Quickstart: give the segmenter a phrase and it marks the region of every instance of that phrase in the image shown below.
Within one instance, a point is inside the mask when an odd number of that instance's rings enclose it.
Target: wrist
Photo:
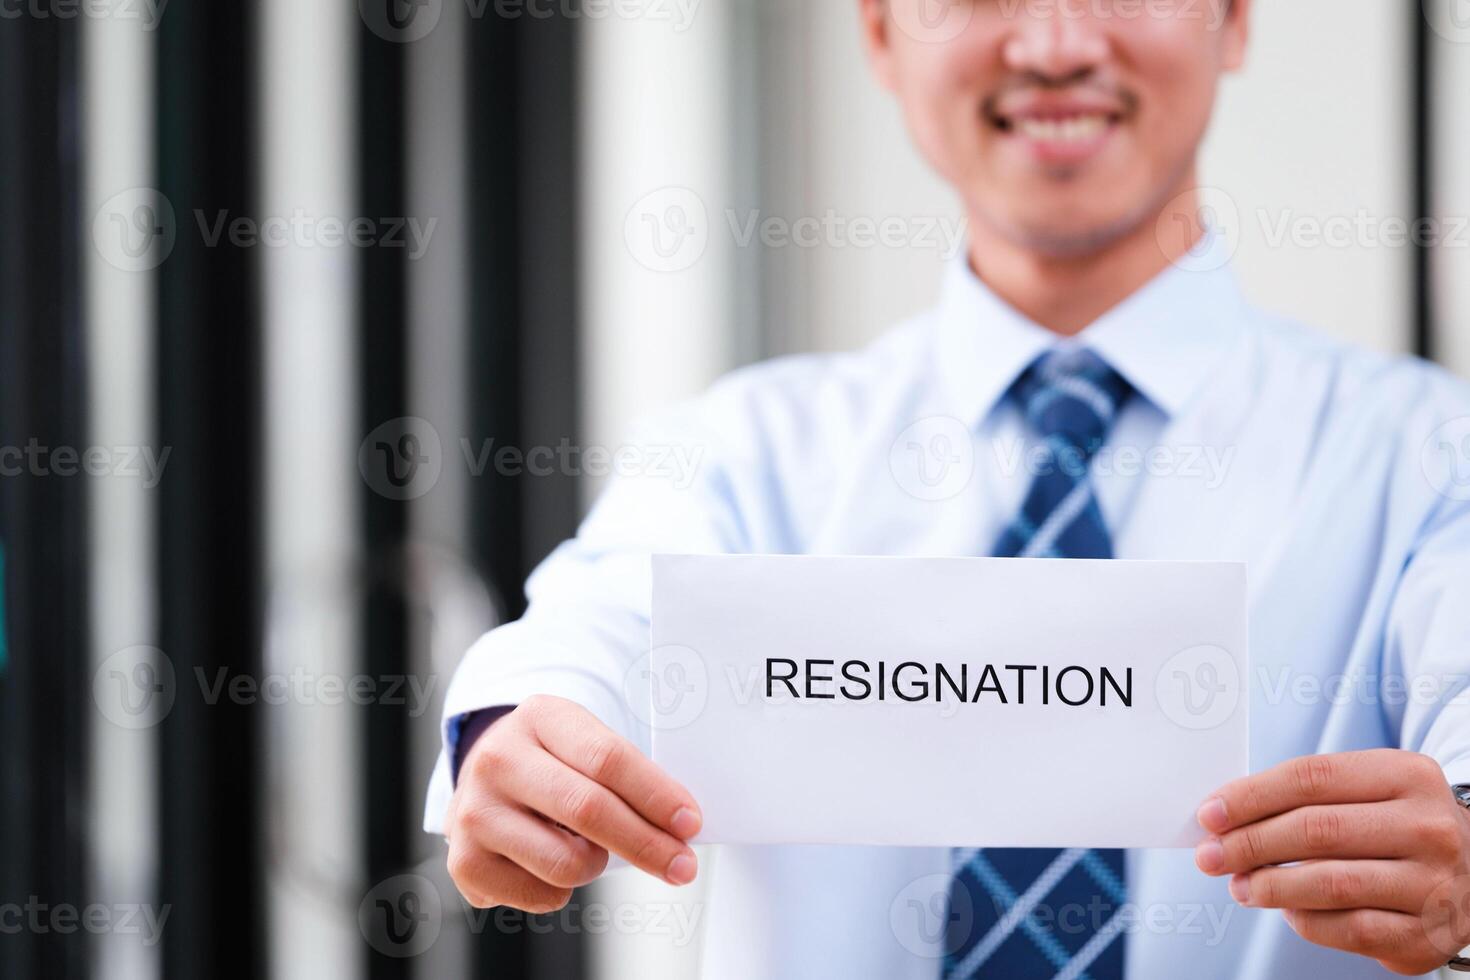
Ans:
[[[458,734],[453,748],[452,771],[454,784],[457,785],[461,768],[474,746],[494,723],[514,709],[514,705],[502,705],[473,712],[460,717]]]

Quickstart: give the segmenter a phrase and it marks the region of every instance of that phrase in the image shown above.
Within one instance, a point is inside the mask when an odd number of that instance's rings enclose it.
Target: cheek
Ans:
[[[975,154],[983,133],[981,114],[982,97],[999,83],[999,75],[990,67],[993,60],[980,45],[953,44],[944,46],[927,46],[905,53],[907,59],[902,68],[899,94],[908,126],[920,150],[934,167],[949,177],[958,176],[976,164]]]
[[[1141,101],[1141,121],[1161,145],[1195,142],[1206,127],[1212,110],[1219,71],[1220,50],[1215,36],[1199,28],[1166,24],[1147,32],[1134,44],[1123,49]]]

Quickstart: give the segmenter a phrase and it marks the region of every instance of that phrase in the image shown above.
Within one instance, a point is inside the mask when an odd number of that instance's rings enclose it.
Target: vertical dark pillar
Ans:
[[[0,82],[7,97],[0,101],[0,453],[0,558],[3,562],[4,661],[0,670],[0,902],[27,904],[32,896],[49,905],[86,905],[86,789],[89,736],[93,715],[89,658],[86,476],[55,472],[67,464],[52,454],[66,446],[79,453],[86,445],[87,411],[79,246],[84,220],[79,213],[78,22],[22,16],[7,20],[0,32]],[[0,940],[0,969],[6,976],[80,978],[88,971],[86,937],[25,929]]]
[[[405,182],[405,60],[409,43],[391,39],[393,31],[373,31],[364,21],[358,29],[357,102],[358,215],[376,219],[407,216]],[[407,413],[407,273],[404,249],[373,245],[359,251],[359,420],[363,435]],[[403,547],[408,531],[409,502],[378,493],[363,485],[363,544],[371,570],[363,617],[362,671],[370,676],[404,675],[407,671],[408,616],[401,588]],[[366,721],[361,770],[364,780],[365,867],[372,885],[406,870],[410,827],[407,770],[407,719],[399,706],[375,703],[365,707]],[[369,976],[375,980],[395,980],[409,975],[409,962],[374,951],[369,952]]]
[[[157,499],[160,644],[175,668],[178,690],[173,708],[161,725],[161,900],[172,907],[164,944],[165,976],[172,980],[258,978],[266,973],[262,850],[259,818],[261,778],[258,708],[222,697],[210,705],[201,690],[200,677],[212,684],[220,673],[259,679],[261,668],[261,336],[257,254],[250,248],[206,235],[221,220],[256,219],[256,4],[250,0],[173,0],[159,26],[157,54],[158,189],[176,214],[176,244],[158,269],[157,411],[159,440],[172,451]]]
[[[521,449],[577,443],[577,386],[576,73],[575,17],[495,17],[493,4],[469,26],[469,58],[472,95],[469,105],[472,259],[469,413],[475,438]],[[494,589],[508,618],[524,612],[523,583],[533,566],[576,528],[579,486],[574,473],[500,475],[491,464],[475,482],[471,502],[472,554]],[[491,929],[480,936],[479,976],[571,979],[586,974],[581,933],[522,929],[502,935]]]
[[[1407,8],[1413,20],[1411,37],[1413,46],[1411,96],[1412,205],[1414,218],[1436,218],[1433,190],[1436,177],[1434,163],[1435,143],[1433,130],[1435,117],[1434,84],[1434,31],[1421,4],[1416,3]],[[1435,335],[1437,329],[1431,247],[1417,241],[1413,247],[1411,288],[1413,293],[1413,340],[1415,353],[1432,360],[1437,354]]]

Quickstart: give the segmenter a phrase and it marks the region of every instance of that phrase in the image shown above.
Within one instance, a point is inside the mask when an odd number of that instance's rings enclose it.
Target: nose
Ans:
[[[1109,50],[1106,33],[1096,18],[1087,12],[1075,10],[1073,4],[1059,3],[1039,15],[1019,14],[1011,35],[1003,45],[1003,56],[1009,70],[1040,76],[1052,81],[1066,81],[1095,69],[1106,59]]]

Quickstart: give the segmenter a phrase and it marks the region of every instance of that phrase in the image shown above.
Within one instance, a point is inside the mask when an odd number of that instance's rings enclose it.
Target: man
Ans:
[[[704,942],[706,977],[1365,977],[1443,967],[1470,938],[1470,821],[1450,785],[1470,780],[1470,714],[1463,695],[1470,643],[1470,492],[1432,477],[1425,454],[1462,452],[1470,390],[1427,365],[1353,350],[1247,307],[1226,268],[1222,242],[1199,224],[1195,161],[1222,75],[1243,63],[1250,0],[1097,4],[958,0],[958,30],[926,27],[920,0],[859,0],[875,75],[899,99],[916,146],[960,195],[970,221],[968,260],[951,268],[938,308],[855,354],[791,359],[739,372],[672,419],[664,436],[704,451],[696,485],[679,489],[636,478],[613,485],[583,526],[530,580],[528,616],[489,635],[469,654],[448,695],[445,752],[427,821],[448,836],[450,874],[472,904],[553,910],[603,871],[611,853],[675,885],[695,878],[699,803],[646,759],[647,738],[622,697],[624,676],[648,645],[649,553],[704,551],[1234,560],[1247,563],[1251,586],[1251,756],[1255,773],[1202,800],[1197,819],[1207,836],[1195,851],[1088,852],[790,847],[720,849]],[[959,441],[920,462],[974,461],[942,494],[902,470],[903,434],[926,453],[936,431]],[[908,899],[941,916],[965,900],[975,913],[943,936],[900,926]],[[1091,467],[1006,467],[1015,445],[1076,454]],[[961,780],[971,746],[939,746]],[[1123,466],[1130,453],[1174,466]]]

